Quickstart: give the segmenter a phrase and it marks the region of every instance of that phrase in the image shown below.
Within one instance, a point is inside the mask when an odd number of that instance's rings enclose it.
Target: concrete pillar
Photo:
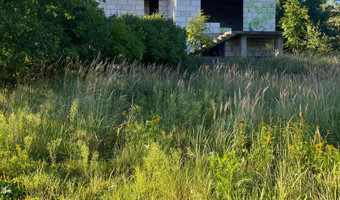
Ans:
[[[240,37],[240,54],[242,57],[246,57],[247,55],[247,37],[243,35]]]
[[[275,57],[280,56],[284,55],[283,54],[283,40],[281,36],[279,36],[275,38]]]

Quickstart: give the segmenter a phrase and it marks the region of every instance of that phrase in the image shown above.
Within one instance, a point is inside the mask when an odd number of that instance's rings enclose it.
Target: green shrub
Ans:
[[[97,55],[108,43],[109,30],[105,15],[98,7],[98,3],[93,0],[87,0],[81,1],[77,0],[61,1],[52,0],[44,1],[15,0],[13,1],[5,1],[1,2],[0,13],[0,65],[2,78],[10,78],[16,72],[22,70],[25,66],[29,66],[35,63],[48,62],[55,62],[59,57],[68,56],[72,58],[91,59],[95,58]]]
[[[136,30],[123,19],[123,17],[111,16],[108,21],[109,21],[110,37],[108,48],[106,51],[107,52],[107,56],[113,58],[117,56],[118,62],[125,59],[132,60],[140,60],[143,55],[145,50],[145,46],[143,40],[143,33]],[[136,16],[130,16],[134,18],[139,18]]]
[[[53,0],[43,1],[31,1],[27,0],[21,1],[16,0],[12,1],[0,1],[0,48],[0,79],[4,80],[13,79],[20,72],[25,74],[24,70],[31,69],[39,63],[51,63],[56,61],[61,57],[68,57],[72,59],[79,59],[83,61],[91,61],[95,58],[106,59],[108,58],[121,60],[140,60],[146,63],[176,64],[182,61],[186,54],[185,35],[185,31],[179,27],[175,25],[172,19],[166,19],[162,16],[157,14],[145,17],[146,18],[131,15],[115,16],[107,18],[102,10],[98,9],[98,3],[94,0],[86,0],[82,1],[78,0],[60,1]]]
[[[176,25],[172,19],[165,19],[163,15],[157,14],[146,16],[144,18],[131,15],[124,15],[120,17],[127,24],[137,32],[142,34],[142,39],[145,49],[142,59],[143,63],[152,63],[156,62],[162,64],[176,64],[182,61],[186,54],[185,50],[186,48],[186,34],[184,30]]]

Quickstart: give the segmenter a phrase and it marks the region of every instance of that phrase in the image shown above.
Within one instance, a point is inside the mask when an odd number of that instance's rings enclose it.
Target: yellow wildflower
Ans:
[[[270,142],[271,138],[271,136],[269,135],[265,137],[266,141],[269,142]]]
[[[156,114],[153,116],[153,120],[158,121],[159,122],[162,118],[160,115]]]
[[[127,112],[125,109],[122,113],[123,117],[124,116],[128,113]]]
[[[21,151],[21,148],[17,143],[16,147],[17,151]]]
[[[295,146],[294,145],[290,145],[289,149],[290,148],[292,150],[296,149],[295,148]]]
[[[28,156],[26,154],[22,156],[25,158],[25,160]]]
[[[330,150],[332,150],[336,152],[339,150],[332,145],[326,145],[325,149],[326,148]]]
[[[315,132],[316,136],[317,134],[320,139],[320,129],[319,131],[320,127],[318,125],[317,128]]]
[[[128,122],[127,127],[132,127],[134,125],[129,123]]]
[[[323,144],[321,141],[320,143],[319,143],[315,145],[316,147],[321,148]]]

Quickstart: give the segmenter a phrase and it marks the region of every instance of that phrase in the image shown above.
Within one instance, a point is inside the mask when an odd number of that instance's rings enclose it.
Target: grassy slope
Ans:
[[[3,90],[0,94],[0,169],[1,185],[0,197],[5,198],[13,197],[45,199],[224,199],[295,199],[299,198],[322,199],[340,199],[340,157],[337,148],[340,142],[340,67],[338,58],[285,57],[278,59],[246,59],[230,60],[225,64],[201,67],[199,71],[191,74],[167,70],[159,66],[140,67],[136,64],[93,64],[80,70],[76,75],[70,73],[61,78],[48,79],[40,78],[29,84],[21,84],[12,91]]]

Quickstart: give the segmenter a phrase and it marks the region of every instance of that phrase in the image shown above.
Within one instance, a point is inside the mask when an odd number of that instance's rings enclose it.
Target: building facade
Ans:
[[[107,0],[104,2],[100,0],[100,6],[108,16],[116,14],[132,13],[140,16],[147,15],[157,12],[162,13],[165,17],[173,19],[178,26],[185,27],[191,18],[196,15],[202,10],[205,14],[209,16],[208,30],[205,32],[214,38],[215,44],[212,50],[206,55],[215,56],[236,56],[255,55],[251,52],[256,52],[256,56],[269,55],[263,47],[272,45],[277,51],[276,53],[282,54],[282,41],[281,34],[275,31],[275,0]],[[242,44],[243,41],[247,44]],[[249,37],[249,44],[247,41]]]

